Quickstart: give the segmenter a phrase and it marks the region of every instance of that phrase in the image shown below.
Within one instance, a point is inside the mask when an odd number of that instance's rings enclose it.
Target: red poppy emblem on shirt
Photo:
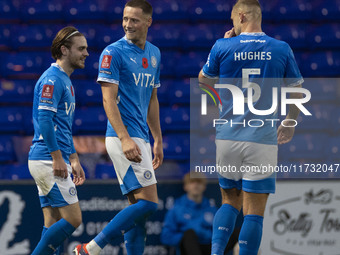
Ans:
[[[146,68],[144,69],[148,68],[148,62],[147,58],[143,58],[142,61],[143,68]]]

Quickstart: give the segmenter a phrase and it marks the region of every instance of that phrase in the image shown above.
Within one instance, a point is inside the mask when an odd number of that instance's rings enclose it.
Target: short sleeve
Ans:
[[[98,67],[99,72],[97,82],[104,82],[113,83],[119,85],[119,72],[122,61],[121,55],[119,53],[117,48],[113,47],[107,47],[102,53],[100,57],[99,64],[99,69]]]
[[[64,88],[63,84],[60,79],[56,78],[58,77],[52,76],[54,77],[47,77],[43,79],[39,86],[39,101],[38,110],[49,110],[57,113],[58,105],[62,97],[64,92]]]
[[[288,53],[286,67],[284,78],[285,82],[285,85],[288,86],[292,87],[295,86],[302,84],[303,82],[304,81],[296,62],[292,49],[288,46]]]
[[[218,46],[218,42],[216,42],[212,48],[209,55],[206,63],[203,67],[203,75],[208,78],[218,78],[219,76],[219,56],[218,52],[219,48]]]

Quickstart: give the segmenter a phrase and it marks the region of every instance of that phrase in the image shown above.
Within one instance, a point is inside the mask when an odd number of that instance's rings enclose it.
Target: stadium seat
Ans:
[[[99,26],[97,31],[96,32],[96,41],[97,49],[101,52],[103,51],[105,47],[106,47],[112,43],[120,39],[124,36],[124,32],[121,24],[112,24],[108,26],[107,25],[103,25]]]
[[[12,31],[10,26],[6,25],[0,25],[0,51],[8,51],[11,47],[10,40],[11,42],[12,35]]]
[[[77,106],[85,106],[98,105],[102,105],[102,94],[100,85],[94,80],[73,80],[72,83],[75,89],[75,94]]]
[[[214,31],[209,24],[205,24],[200,24],[187,26],[183,26],[182,30],[182,34],[180,42],[181,48],[187,49],[198,48],[206,48],[210,49],[213,45],[215,43],[216,39],[214,35]]]
[[[162,20],[171,21],[183,20],[188,18],[187,13],[188,4],[186,2],[177,0],[165,0],[161,1],[155,0],[151,0],[150,3],[152,4],[153,8],[153,20],[156,21]]]
[[[315,49],[329,49],[333,48],[336,49],[340,49],[340,25],[337,23],[330,23],[322,25],[317,25],[309,26],[307,31],[307,40],[310,46]]]
[[[67,2],[64,9],[64,18],[68,21],[74,21],[78,22],[81,21],[86,21],[90,18],[92,22],[99,22],[97,21],[104,22],[106,19],[106,10],[113,8],[112,6],[106,7],[107,2],[106,1],[102,1],[96,0],[97,1],[89,0],[74,0],[72,1],[67,1]]]
[[[33,80],[7,80],[3,79],[1,80],[0,81],[0,102],[3,103],[7,103],[10,105],[16,105],[19,103],[23,104],[26,103],[32,103],[33,101],[33,95],[35,83],[37,81]]]
[[[182,55],[176,59],[175,72],[177,77],[197,78],[200,71],[204,64],[206,63],[209,52],[210,51],[206,51],[204,52],[190,52],[184,55]]]
[[[338,0],[312,0],[313,19],[317,20],[323,20],[327,21],[334,20],[340,20],[339,14],[340,8],[340,1]]]
[[[177,58],[179,57],[179,53],[170,51],[162,51],[161,54],[161,59],[160,72],[162,77],[172,77],[172,79],[175,75],[175,67],[177,64]]]
[[[24,119],[25,113],[24,111],[25,107],[1,107],[0,110],[0,131],[1,133],[5,133],[18,134],[24,132]]]
[[[336,106],[331,114],[332,118],[331,119],[331,125],[330,129],[336,134],[339,134],[340,132],[340,108],[338,105],[337,108]]]
[[[332,120],[331,114],[334,108],[336,108],[332,105],[318,104],[314,104],[310,105],[305,105],[306,109],[312,114],[311,116],[307,115],[305,115],[301,112],[299,115],[298,119],[298,123],[297,130],[302,131],[313,131],[326,132],[330,130],[331,124],[331,118]]]
[[[85,37],[87,41],[88,47],[91,51],[96,49],[99,48],[97,44],[98,40],[97,37],[99,36],[99,32],[103,25],[99,24],[78,24],[74,26],[85,36]]]
[[[261,1],[263,12],[263,20],[267,21],[274,20],[272,21],[300,20],[298,21],[305,20],[312,20],[312,6],[309,1],[299,0],[288,0],[284,1],[278,0],[273,0],[271,1]]]
[[[209,0],[205,1],[195,0],[197,1],[192,1],[192,6],[191,4],[189,11],[191,21],[192,20],[219,20],[223,21],[231,19],[230,18],[232,7],[232,3],[227,1],[219,0]]]
[[[8,23],[12,22],[14,23],[18,21],[19,21],[19,11],[18,11],[20,6],[19,5],[20,2],[18,1],[7,0],[4,0],[0,1],[0,7],[1,13],[0,18],[0,22],[3,23],[3,22]]]
[[[176,105],[174,105],[170,108],[171,107],[162,107],[160,110],[160,117],[161,127],[165,130],[189,130],[190,126],[190,109],[187,107],[180,107]]]
[[[51,56],[50,52],[20,52],[16,53],[5,54],[4,59],[3,63],[7,63],[0,66],[0,73],[2,77],[15,78],[28,78],[35,79],[39,77],[54,61]]]
[[[149,41],[156,46],[160,48],[175,48],[180,46],[180,37],[181,33],[177,25],[169,24],[171,25],[165,24],[154,24],[149,28],[147,40]]]
[[[188,160],[187,159],[189,158],[190,148],[190,143],[189,134],[181,134],[175,133],[177,134],[170,134],[163,136],[163,141],[164,155],[165,159]]]
[[[329,143],[327,147],[327,158],[334,163],[339,163],[340,161],[340,137],[339,135],[337,136],[331,136],[329,140]],[[340,169],[339,170],[340,172]]]
[[[104,110],[103,107],[84,107],[80,108],[76,108],[75,113],[74,122],[73,126],[74,134],[94,134],[105,135],[107,123],[107,118]]]
[[[190,80],[188,79],[182,80],[178,80],[164,79],[166,80],[161,80],[161,86],[158,90],[158,99],[160,104],[162,105],[177,104],[181,103],[182,104],[189,104],[190,102],[190,92],[189,88],[190,84]]]
[[[324,79],[326,78],[313,78],[311,79],[305,79],[303,86],[304,87],[310,91],[312,97],[311,101],[315,103],[316,102],[321,101],[326,103],[330,103],[334,102],[334,104],[337,100],[337,96],[340,95],[340,89],[338,92],[338,83],[336,78]]]
[[[20,4],[20,18],[27,23],[27,22],[32,21],[38,21],[51,20],[56,21],[54,20],[61,21],[63,18],[63,14],[66,10],[64,6],[62,1],[54,0],[47,0],[49,1],[41,0],[30,1],[28,0],[23,0]]]
[[[3,167],[3,179],[15,180],[26,179],[32,179],[32,177],[29,171],[28,166],[27,164],[12,164]]]
[[[112,163],[104,163],[102,164],[98,164],[96,165],[95,174],[95,178],[98,179],[112,179],[117,178],[116,175],[114,168]]]
[[[303,76],[314,77],[335,77],[339,75],[340,63],[340,51],[325,51],[327,52],[305,53],[302,55],[302,59],[303,65],[299,65],[301,69]]]
[[[6,163],[13,162],[16,160],[16,157],[13,143],[12,138],[11,136],[0,135],[0,164]]]
[[[294,49],[303,49],[307,47],[308,47],[307,41],[306,38],[306,34],[307,26],[304,24],[295,24],[273,25],[265,25],[264,23],[263,27],[263,31],[268,35],[276,39],[281,40],[286,42]],[[309,44],[311,42],[309,41],[308,41]]]
[[[279,160],[299,160],[303,159],[316,160],[321,160],[325,159],[326,155],[325,149],[328,143],[329,145],[329,136],[323,133],[313,133],[309,134],[296,134],[290,142],[286,144],[279,146]]]

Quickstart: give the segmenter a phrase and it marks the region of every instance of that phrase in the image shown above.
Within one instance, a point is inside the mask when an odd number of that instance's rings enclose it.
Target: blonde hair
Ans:
[[[238,0],[233,7],[233,11],[237,9],[242,10],[245,14],[249,14],[249,19],[252,20],[257,20],[261,21],[262,19],[262,11],[261,6],[258,0]]]

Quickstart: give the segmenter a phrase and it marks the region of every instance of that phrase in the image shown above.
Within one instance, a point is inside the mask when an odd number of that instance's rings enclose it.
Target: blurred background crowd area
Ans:
[[[53,62],[49,49],[53,39],[59,29],[71,24],[79,29],[87,38],[90,56],[86,59],[86,69],[76,70],[71,77],[75,89],[77,106],[75,111],[74,134],[75,144],[88,178],[106,179],[115,177],[112,164],[106,153],[104,141],[107,119],[102,105],[101,90],[96,81],[100,53],[108,45],[124,36],[121,21],[125,1],[55,0],[0,0],[0,9],[0,179],[31,179],[27,166],[27,156],[33,135],[32,106],[34,85],[39,77]],[[279,148],[279,164],[298,163],[337,163],[340,158],[340,85],[337,80],[340,74],[340,0],[274,0],[261,2],[263,9],[263,30],[267,35],[288,42],[293,50],[302,75],[306,78],[321,78],[303,85],[311,92],[312,98],[307,107],[314,116],[302,116],[293,141]],[[159,179],[179,179],[190,170],[190,78],[196,78],[201,68],[205,63],[210,50],[216,40],[223,37],[224,33],[232,27],[230,16],[233,1],[219,0],[192,0],[188,1],[172,0],[149,0],[154,9],[153,23],[149,30],[148,40],[160,48],[162,54],[161,73],[161,86],[158,90],[161,124],[164,140],[164,164],[157,174]],[[280,176],[284,178],[294,177],[293,173]],[[331,177],[333,173],[327,172],[324,177]]]

